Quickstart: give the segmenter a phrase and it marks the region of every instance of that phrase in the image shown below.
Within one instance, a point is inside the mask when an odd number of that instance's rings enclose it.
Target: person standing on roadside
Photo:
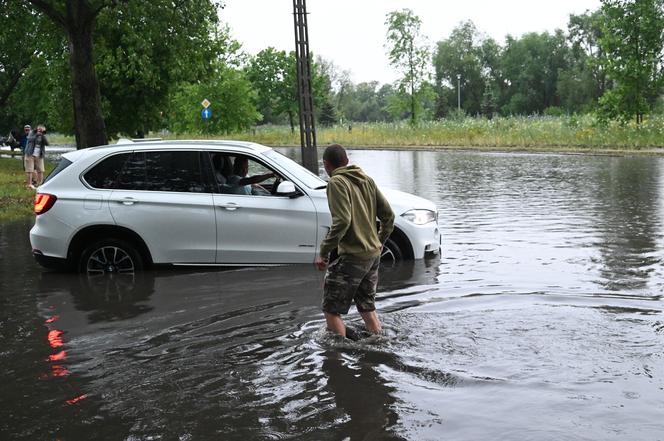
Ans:
[[[314,263],[320,271],[327,269],[324,281],[324,290],[322,306],[328,330],[346,338],[346,328],[341,315],[348,313],[351,304],[354,300],[369,333],[378,333],[382,329],[375,307],[375,297],[378,278],[378,270],[382,247],[394,229],[394,214],[389,204],[377,187],[374,181],[357,166],[348,165],[348,159],[345,149],[337,143],[327,147],[323,155],[323,164],[330,179],[327,186],[327,197],[332,219],[332,224],[326,237],[321,243],[319,253]],[[380,222],[378,228],[376,223],[377,218]]]
[[[43,181],[45,148],[49,143],[45,134],[46,129],[43,125],[39,125],[36,130],[28,136],[28,139],[24,153],[24,160],[27,179],[27,187],[34,189],[33,180],[34,175],[36,174],[36,186],[40,186]]]
[[[22,153],[24,153],[27,143],[28,137],[30,134],[32,130],[30,125],[26,125],[25,124],[23,133],[16,139],[19,143],[20,149]]]

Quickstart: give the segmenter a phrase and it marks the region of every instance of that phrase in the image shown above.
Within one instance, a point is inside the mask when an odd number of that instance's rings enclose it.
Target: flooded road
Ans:
[[[0,225],[0,362],[4,376],[0,414],[0,439],[45,440],[259,440],[280,439],[305,440],[526,440],[664,440],[664,301],[664,162],[663,158],[380,151],[350,151],[350,158],[384,186],[410,192],[437,202],[444,249],[440,260],[414,262],[382,270],[378,306],[386,330],[385,336],[356,343],[341,343],[325,335],[320,309],[322,274],[307,266],[228,270],[154,271],[132,279],[96,279],[42,271],[31,259],[27,234],[31,221]],[[360,319],[354,312],[348,319],[356,327]]]

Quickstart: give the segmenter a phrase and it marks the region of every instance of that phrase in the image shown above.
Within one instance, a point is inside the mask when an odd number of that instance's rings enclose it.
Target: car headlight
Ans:
[[[437,221],[437,217],[436,212],[430,210],[422,209],[412,209],[400,215],[407,220],[417,225],[423,225],[428,223]]]

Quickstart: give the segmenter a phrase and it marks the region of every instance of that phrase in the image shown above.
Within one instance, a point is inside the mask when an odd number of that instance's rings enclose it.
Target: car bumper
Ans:
[[[48,256],[46,256],[38,250],[33,250],[33,256],[38,264],[46,268],[56,270],[63,271],[71,269],[70,263],[67,259]]]
[[[432,222],[422,225],[417,225],[409,223],[405,223],[398,226],[406,235],[411,243],[414,259],[421,259],[439,256],[442,240],[440,230],[436,222]]]
[[[66,259],[68,251],[68,241],[73,231],[71,227],[49,213],[47,213],[36,217],[35,224],[30,231],[30,241],[33,251],[46,257]],[[50,216],[47,221],[46,216]]]

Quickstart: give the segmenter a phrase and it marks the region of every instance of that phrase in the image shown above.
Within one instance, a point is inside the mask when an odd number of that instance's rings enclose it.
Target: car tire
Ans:
[[[385,266],[386,265],[388,266],[393,265],[403,260],[403,253],[401,249],[397,243],[392,239],[388,238],[383,247],[381,254],[381,264]]]
[[[144,263],[141,255],[134,245],[127,241],[122,239],[112,238],[106,238],[95,242],[84,249],[80,255],[78,266],[79,272],[90,275],[119,274],[133,274],[143,270]]]

